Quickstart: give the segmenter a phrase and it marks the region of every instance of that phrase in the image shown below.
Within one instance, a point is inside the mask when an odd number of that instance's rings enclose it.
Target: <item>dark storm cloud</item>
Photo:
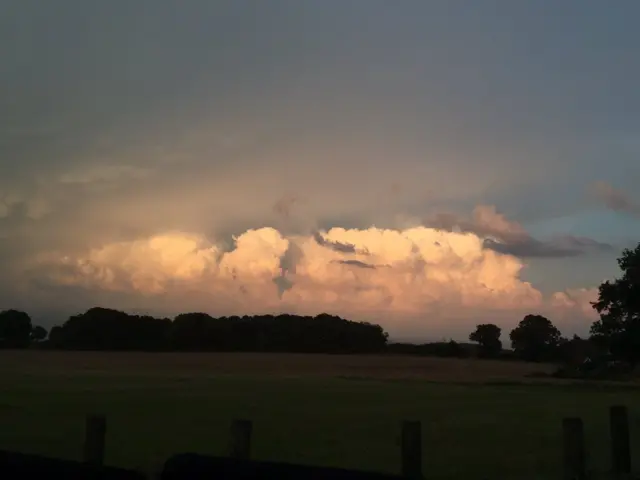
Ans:
[[[583,255],[589,252],[598,251],[612,251],[614,247],[610,244],[583,237],[563,236],[549,240],[541,241],[531,237],[518,239],[514,241],[509,239],[498,241],[491,239],[485,239],[483,244],[484,248],[490,249],[500,253],[512,255],[523,258],[562,258]]]
[[[332,241],[327,239],[323,237],[321,233],[316,231],[313,235],[314,239],[318,245],[325,247],[340,253],[352,253],[369,254],[366,250],[357,249],[355,245],[349,243],[345,243],[337,241]]]
[[[613,249],[612,245],[589,238],[569,235],[562,235],[543,240],[537,239],[530,235],[519,223],[510,221],[496,211],[495,207],[482,205],[475,208],[471,217],[467,217],[448,212],[436,214],[426,219],[425,224],[430,227],[448,231],[458,231],[472,233],[484,239],[483,247],[500,253],[513,255],[524,258],[559,258],[572,257],[599,251],[609,251]]]
[[[375,265],[371,264],[357,260],[337,260],[333,263],[337,263],[350,266],[367,269],[375,269],[378,267]]]
[[[303,251],[294,241],[290,240],[288,246],[283,255],[280,257],[279,262],[280,273],[271,280],[276,284],[280,298],[288,290],[292,288],[294,284],[288,274],[295,274],[297,265],[303,257]]]

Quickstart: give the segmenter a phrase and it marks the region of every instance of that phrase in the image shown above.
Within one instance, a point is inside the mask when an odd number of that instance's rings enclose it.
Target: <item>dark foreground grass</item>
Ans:
[[[428,478],[561,478],[561,421],[564,416],[582,416],[585,421],[591,468],[596,473],[606,472],[609,452],[607,410],[611,404],[628,404],[632,415],[632,436],[640,421],[635,407],[640,399],[640,391],[628,388],[524,385],[441,384],[418,380],[372,380],[352,378],[285,378],[272,376],[212,375],[200,372],[191,375],[157,372],[153,375],[127,372],[24,373],[4,365],[0,382],[0,448],[78,459],[81,454],[85,413],[102,412],[107,415],[107,463],[145,469],[175,453],[187,451],[225,455],[230,421],[235,417],[254,420],[253,458],[391,472],[400,472],[400,453],[397,440],[402,419],[420,419],[423,423],[424,468]]]

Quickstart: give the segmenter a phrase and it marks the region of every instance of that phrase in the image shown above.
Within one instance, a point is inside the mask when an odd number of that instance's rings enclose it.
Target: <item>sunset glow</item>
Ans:
[[[548,315],[566,335],[588,332],[599,283],[616,275],[616,256],[640,238],[639,162],[637,60],[627,49],[637,29],[635,7],[612,9],[594,4],[552,16],[540,2],[500,2],[496,13],[454,2],[359,2],[348,7],[336,2],[193,2],[178,9],[163,2],[102,3],[65,0],[69,8],[15,2],[0,8],[3,97],[0,106],[0,307],[25,310],[46,327],[95,305],[165,316],[195,309],[215,315],[287,312],[311,314],[328,313],[377,322],[398,338],[468,338],[469,327],[485,320],[509,330],[528,313]],[[605,16],[613,17],[600,31],[592,28]]]

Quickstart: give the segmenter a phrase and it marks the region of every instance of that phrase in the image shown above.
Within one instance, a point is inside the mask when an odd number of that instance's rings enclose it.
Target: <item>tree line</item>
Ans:
[[[589,338],[581,338],[575,334],[572,338],[564,338],[552,322],[544,316],[532,314],[526,316],[509,334],[512,350],[507,352],[503,348],[501,340],[501,328],[494,324],[479,324],[469,336],[469,340],[474,343],[473,347],[453,341],[419,345],[402,344],[388,345],[389,349],[398,353],[404,353],[458,357],[467,357],[474,354],[479,357],[501,359],[517,359],[534,362],[559,362],[566,367],[558,371],[567,377],[588,374],[606,375],[610,372],[627,372],[633,370],[640,360],[640,243],[633,249],[625,249],[617,260],[622,275],[612,281],[605,281],[599,287],[597,301],[591,303],[600,318],[591,325]]]
[[[570,340],[562,338],[559,332],[548,319],[538,316],[527,316],[510,335],[515,352],[519,349],[525,358],[532,360],[538,360],[554,354],[566,362],[576,364],[587,359],[591,368],[596,368],[596,360],[605,361],[609,364],[615,363],[623,364],[632,371],[640,360],[640,243],[633,249],[624,249],[617,262],[622,275],[612,281],[606,281],[599,285],[597,301],[592,302],[592,306],[599,315],[599,319],[591,325],[589,339],[582,339],[576,336]]]
[[[178,315],[173,319],[134,315],[111,309],[97,307],[71,317],[62,325],[53,327],[49,333],[42,327],[33,325],[27,313],[15,310],[0,311],[0,348],[27,348],[32,345],[55,349],[90,350],[301,352],[326,353],[377,353],[381,352],[449,357],[477,356],[487,358],[513,358],[528,361],[559,361],[578,364],[595,357],[607,358],[626,363],[634,367],[640,358],[640,244],[634,249],[625,249],[618,261],[622,277],[601,284],[597,301],[591,304],[601,317],[591,325],[589,338],[563,338],[560,331],[544,315],[528,314],[509,334],[512,350],[507,352],[502,347],[500,327],[490,323],[478,325],[468,337],[473,346],[452,341],[421,344],[388,343],[388,335],[381,326],[366,322],[355,322],[327,314],[314,316],[268,315],[216,318],[204,313],[187,313]]]
[[[530,361],[554,360],[559,346],[563,343],[559,330],[546,318],[538,315],[527,315],[510,334],[513,354],[504,352],[500,338],[502,329],[492,324],[478,325],[468,338],[477,345],[462,344],[454,341],[419,344],[388,343],[388,335],[381,326],[364,322],[356,322],[326,314],[316,316],[272,315],[215,318],[205,313],[187,313],[178,315],[173,319],[131,314],[113,309],[94,307],[81,314],[72,316],[61,325],[53,327],[49,333],[41,326],[33,325],[28,313],[15,310],[0,311],[0,347],[18,349],[33,346],[44,348],[71,350],[152,351],[238,351],[271,352],[350,353],[377,353],[385,351],[391,353],[448,357],[467,357],[472,355],[487,358],[505,358],[514,357]]]
[[[365,322],[356,322],[326,314],[314,316],[268,315],[216,318],[204,313],[187,313],[178,315],[173,319],[128,314],[117,310],[95,307],[82,314],[72,316],[62,325],[53,327],[48,335],[41,326],[32,326],[30,317],[24,312],[9,310],[0,313],[0,346],[7,348],[25,348],[32,344],[45,348],[73,350],[152,351],[237,351],[270,352],[347,353],[372,353],[382,351],[386,346],[388,334],[378,325]]]
[[[549,319],[543,316],[530,314],[525,316],[521,322],[509,334],[511,350],[505,350],[501,341],[502,329],[494,324],[479,324],[469,336],[470,343],[457,342],[453,340],[420,344],[398,343],[388,345],[387,349],[392,353],[460,358],[475,357],[490,359],[517,359],[530,362],[555,361],[561,358],[566,345],[579,337],[569,340],[562,337],[560,332]]]

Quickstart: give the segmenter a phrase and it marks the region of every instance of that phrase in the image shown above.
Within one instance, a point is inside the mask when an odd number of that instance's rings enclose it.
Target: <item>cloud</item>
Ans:
[[[152,172],[148,169],[131,165],[105,164],[86,166],[61,174],[58,179],[61,184],[87,184],[120,181],[124,179],[135,180],[139,180],[147,178]]]
[[[439,213],[427,218],[425,222],[428,226],[443,230],[469,232],[484,238],[483,247],[503,254],[514,255],[521,258],[548,257],[569,257],[582,255],[591,251],[609,250],[613,249],[612,245],[587,238],[568,235],[557,236],[546,240],[540,240],[533,237],[517,222],[510,221],[503,215],[497,212],[495,206],[479,205],[473,211],[471,218],[449,213]]]
[[[90,250],[81,256],[71,256],[66,254],[48,253],[37,255],[35,262],[54,267],[50,272],[50,280],[60,285],[69,285],[117,291],[129,291],[147,295],[155,295],[165,291],[169,288],[204,278],[210,273],[210,269],[216,266],[220,251],[218,247],[209,244],[201,236],[171,232],[146,239],[129,242],[117,242]]]
[[[17,192],[8,190],[4,192],[0,191],[0,220],[12,217],[17,217],[21,219],[39,220],[51,211],[49,205],[42,198],[36,197],[29,198],[26,196]]]
[[[568,289],[562,292],[555,292],[552,296],[551,304],[554,307],[571,311],[577,308],[586,316],[595,320],[597,318],[597,314],[591,303],[597,301],[599,293],[599,289],[594,287],[595,288],[580,288]]]
[[[296,274],[296,267],[298,263],[303,257],[303,250],[294,242],[296,241],[289,240],[287,249],[280,258],[279,262],[280,272],[273,280],[278,289],[278,294],[280,298],[288,290],[293,287],[293,283],[288,276]]]
[[[77,253],[51,252],[33,259],[31,274],[53,285],[80,288],[87,292],[109,292],[143,298],[173,309],[201,309],[216,314],[239,314],[284,311],[309,315],[326,311],[354,319],[378,321],[396,335],[408,332],[466,328],[483,317],[513,325],[528,311],[561,311],[564,318],[583,318],[587,312],[578,292],[560,292],[548,298],[519,276],[525,265],[516,257],[485,248],[482,238],[472,233],[452,232],[423,227],[400,230],[372,228],[362,230],[334,228],[325,233],[332,244],[351,245],[349,252],[354,258],[345,259],[343,251],[330,248],[318,242],[315,234],[286,237],[272,227],[246,231],[235,238],[235,248],[229,252],[200,235],[181,232],[170,232],[129,242],[117,242]]]
[[[616,188],[604,181],[599,181],[591,185],[590,192],[608,208],[614,211],[632,215],[633,216],[640,216],[640,203],[635,201],[625,192]]]
[[[364,262],[357,260],[336,260],[338,261],[334,261],[334,263],[338,263],[343,265],[354,266],[359,268],[363,268],[374,269],[379,268],[375,265],[374,265]]]
[[[599,317],[596,311],[592,306],[592,302],[597,301],[599,292],[598,286],[591,288],[570,288],[560,292],[556,292],[551,295],[550,305],[547,310],[554,320],[558,323],[564,326],[566,333],[573,332],[583,332],[585,335],[588,331],[585,327],[598,319]]]
[[[292,209],[295,204],[299,202],[298,198],[292,195],[287,195],[282,197],[274,204],[273,208],[274,212],[287,218],[290,217]]]
[[[322,234],[316,231],[313,235],[313,237],[317,244],[328,248],[337,252],[344,253],[359,253],[365,255],[369,254],[368,253],[367,249],[357,250],[355,245],[350,243],[346,243],[338,241],[334,241],[324,238]]]
[[[461,286],[445,288],[433,278],[445,277],[472,257],[443,256],[444,267],[432,258],[456,236],[441,238],[431,231],[433,244],[403,249],[401,266],[389,260],[419,219],[435,208],[470,209],[480,202],[509,206],[509,221],[487,207],[468,218],[439,216],[444,232],[466,232],[478,242],[480,262],[515,257],[528,259],[534,271],[537,257],[568,257],[557,261],[539,288],[573,283],[572,260],[597,278],[605,271],[604,258],[570,258],[608,246],[576,237],[537,238],[521,226],[533,217],[551,229],[577,220],[597,238],[600,223],[582,217],[579,194],[590,181],[637,172],[638,137],[629,121],[629,105],[638,102],[637,72],[615,55],[636,32],[637,5],[629,9],[589,8],[568,27],[575,42],[563,42],[567,30],[543,28],[541,16],[513,1],[501,15],[470,14],[463,2],[413,2],[415,6],[390,9],[382,1],[363,9],[345,9],[334,2],[294,2],[285,11],[261,1],[248,10],[239,2],[190,2],[181,9],[155,8],[152,16],[145,5],[121,2],[73,2],[73,8],[61,8],[55,2],[41,2],[37,16],[27,1],[2,11],[8,25],[31,27],[4,29],[0,50],[3,66],[0,130],[0,230],[3,271],[0,298],[18,301],[13,291],[25,258],[52,254],[46,276],[33,265],[33,278],[53,289],[52,275],[76,286],[56,289],[49,306],[85,301],[79,293],[120,292],[136,304],[145,290],[150,305],[200,305],[208,311],[270,305],[252,289],[275,301],[273,309],[325,303],[355,312],[344,296],[352,295],[365,306],[380,297],[382,315],[399,315],[403,305],[427,302],[427,309],[407,307],[419,322],[459,322],[462,314],[477,319],[481,310],[464,312],[454,294],[467,299],[466,280],[448,280]],[[190,278],[148,244],[159,237],[183,246],[195,242],[216,259],[184,258],[194,268],[204,262],[208,269]],[[254,247],[261,263],[268,260],[262,242],[227,251],[226,241],[232,234],[263,235],[271,247],[268,268],[254,281],[259,265],[234,255]],[[593,37],[593,20],[614,17],[620,35],[604,35],[602,47],[584,56],[580,48]],[[605,233],[612,238],[638,235],[622,220]],[[531,75],[530,42],[541,45],[535,75]],[[573,63],[559,74],[559,58],[571,58]],[[612,205],[632,213],[638,210],[614,199]],[[531,36],[510,29],[515,18]],[[496,31],[506,49],[496,55]],[[257,227],[274,227],[280,238],[271,236]],[[77,37],[77,25],[85,25],[89,36]],[[27,305],[40,293],[24,290]],[[614,81],[618,96],[602,85]],[[235,258],[229,274],[220,266]],[[467,75],[464,69],[483,73],[482,77]],[[364,21],[380,28],[360,29]],[[354,261],[378,267],[360,269]],[[294,242],[302,253],[288,252]],[[500,313],[482,309],[491,318]],[[320,231],[321,246],[312,236]],[[380,247],[384,253],[365,255]]]
[[[484,244],[485,248],[489,248],[501,253],[513,255],[523,258],[544,257],[559,258],[577,256],[582,255],[590,251],[611,251],[614,247],[607,243],[601,242],[588,238],[569,235],[558,236],[546,241],[541,241],[531,237],[512,243],[498,241],[491,239],[485,239]]]

